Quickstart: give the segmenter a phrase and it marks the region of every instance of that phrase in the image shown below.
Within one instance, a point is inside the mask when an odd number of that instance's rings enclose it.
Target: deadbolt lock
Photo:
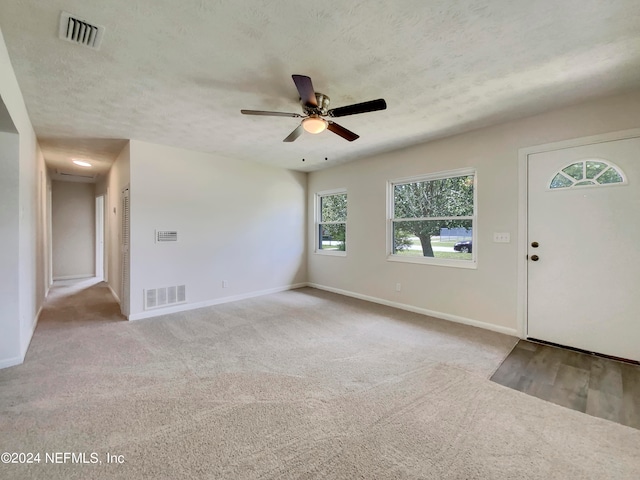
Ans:
[[[536,248],[540,247],[539,246],[539,243],[536,241],[535,241],[531,243],[531,247]]]

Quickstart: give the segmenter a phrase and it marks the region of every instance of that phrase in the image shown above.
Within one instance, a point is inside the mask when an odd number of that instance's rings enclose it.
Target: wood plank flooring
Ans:
[[[635,428],[640,429],[640,366],[621,362],[566,349],[520,340],[491,378],[494,382],[551,402],[598,417],[603,418]]]

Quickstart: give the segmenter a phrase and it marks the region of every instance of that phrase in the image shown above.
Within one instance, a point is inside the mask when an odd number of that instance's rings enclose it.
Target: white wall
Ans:
[[[22,222],[20,239],[21,259],[21,281],[20,285],[21,301],[21,358],[25,356],[36,326],[39,314],[50,286],[46,276],[47,270],[45,259],[49,248],[49,241],[46,236],[47,216],[47,202],[46,193],[47,183],[50,182],[43,154],[34,137],[32,146],[35,147],[27,158],[27,162],[21,162],[21,200],[21,208]]]
[[[4,338],[0,343],[0,368],[21,363],[35,328],[38,313],[44,299],[45,285],[45,274],[44,263],[36,260],[46,251],[44,210],[42,201],[45,197],[40,190],[42,183],[46,184],[46,176],[43,159],[8,55],[4,41],[0,32],[0,95],[14,126],[18,133],[17,158],[14,151],[10,159],[4,158],[2,164],[11,170],[3,181],[3,186],[11,198],[2,208],[9,210],[2,214],[3,228],[8,234],[2,245],[5,258],[14,257],[1,272],[10,282],[9,289],[17,295],[0,312],[0,330]]]
[[[0,132],[0,167],[2,171],[0,178],[0,237],[2,241],[0,252],[0,305],[0,367],[7,366],[4,362],[19,363],[20,353],[19,294],[18,288],[19,282],[19,260],[18,256],[19,246],[19,137],[17,133],[10,133]]]
[[[52,229],[53,275],[54,279],[63,279],[95,276],[95,184],[74,182],[52,181]]]
[[[611,97],[484,129],[361,160],[310,174],[308,184],[309,283],[389,303],[397,303],[412,309],[421,310],[515,334],[517,329],[518,203],[518,149],[561,140],[640,127],[640,92]],[[477,170],[478,200],[477,246],[478,268],[474,270],[427,265],[391,262],[386,260],[386,181],[396,178],[455,169],[474,166]],[[313,199],[316,192],[346,186],[348,193],[347,257],[331,257],[313,253]],[[511,244],[492,243],[493,232],[510,232]],[[396,282],[402,283],[402,292],[395,292]]]
[[[121,223],[122,219],[121,215],[120,198],[122,189],[128,185],[130,180],[130,146],[128,142],[123,148],[108,173],[105,179],[96,185],[96,195],[105,195],[105,258],[106,280],[117,301],[120,302],[121,288]]]
[[[37,241],[36,268],[37,275],[36,286],[36,297],[43,300],[47,295],[52,282],[52,274],[51,255],[50,251],[51,245],[50,211],[51,209],[49,192],[51,191],[51,178],[48,172],[42,152],[38,146],[38,156],[37,161],[38,167],[36,179],[38,183],[37,190],[37,214],[36,237]]]
[[[186,284],[188,305],[184,309],[287,288],[306,281],[306,174],[202,153],[131,140],[131,319],[162,314],[168,309],[143,311],[143,293],[145,289]],[[154,243],[155,229],[177,230],[179,240],[175,243]],[[228,287],[223,289],[222,280],[228,281]]]

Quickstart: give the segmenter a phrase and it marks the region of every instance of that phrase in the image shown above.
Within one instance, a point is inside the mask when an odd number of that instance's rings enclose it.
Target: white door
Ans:
[[[527,337],[621,358],[640,361],[640,138],[632,138],[528,155],[528,202]]]

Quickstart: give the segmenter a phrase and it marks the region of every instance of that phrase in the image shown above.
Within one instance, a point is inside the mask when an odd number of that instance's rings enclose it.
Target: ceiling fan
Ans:
[[[242,114],[250,115],[275,116],[302,118],[301,124],[282,141],[287,142],[294,142],[305,130],[310,133],[315,134],[328,130],[350,141],[356,140],[360,136],[338,124],[322,117],[339,117],[387,109],[385,99],[379,99],[332,109],[328,109],[331,99],[326,95],[315,91],[310,77],[302,75],[292,75],[293,80],[300,95],[300,101],[304,114],[253,110],[241,110]]]

